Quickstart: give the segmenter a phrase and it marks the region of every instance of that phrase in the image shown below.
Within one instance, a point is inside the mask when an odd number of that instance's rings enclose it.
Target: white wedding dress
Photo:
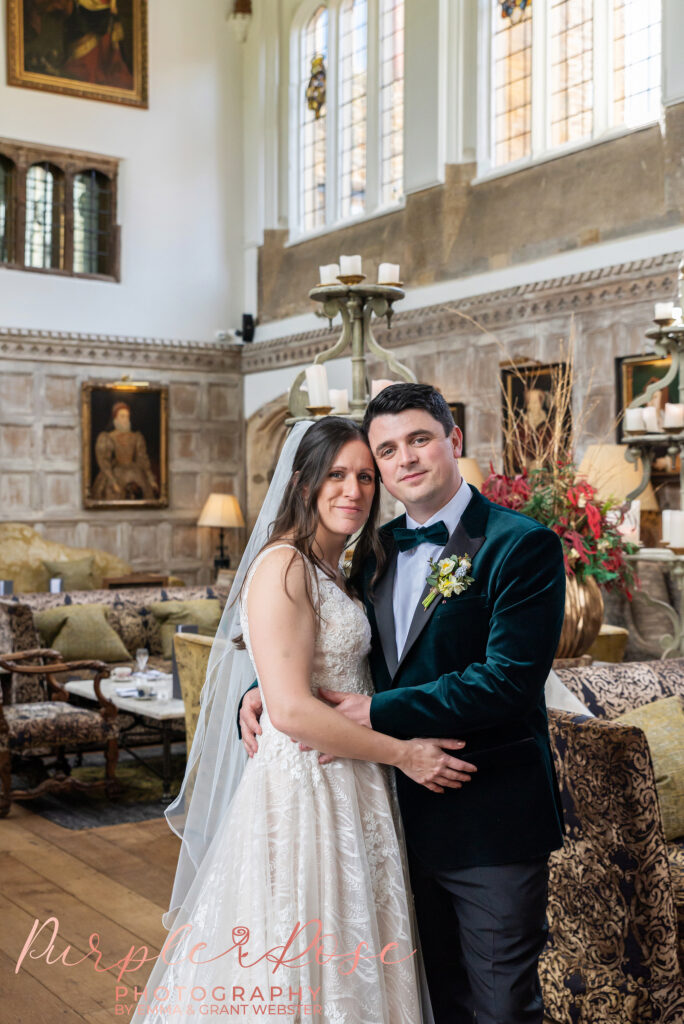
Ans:
[[[157,960],[134,1018],[153,1024],[186,1018],[181,1011],[169,1012],[169,1007],[186,1006],[187,1020],[201,1015],[200,1001],[220,1007],[246,1003],[245,1016],[344,1024],[421,1024],[417,947],[402,832],[391,769],[374,763],[342,758],[321,767],[317,751],[304,751],[271,724],[264,701],[257,755],[247,761],[240,783],[172,928],[188,923],[193,927],[167,958],[176,962],[171,967]],[[321,623],[315,646],[312,685],[371,695],[373,691],[367,661],[371,632],[363,606],[343,593],[324,573],[311,567],[318,575]],[[299,922],[302,927],[312,920],[322,922],[320,941],[304,953],[316,935],[316,923],[303,930],[284,955],[291,963],[278,965],[263,958],[265,952],[284,945]],[[245,581],[239,613],[244,639],[253,661],[246,610],[247,592],[254,570],[275,546],[257,556]],[[198,958],[206,961],[233,947],[249,931],[243,966],[235,949],[209,963],[192,964],[187,954],[200,941],[210,946]],[[360,947],[361,957],[353,970],[353,954]],[[380,953],[391,943],[391,947],[382,963]]]

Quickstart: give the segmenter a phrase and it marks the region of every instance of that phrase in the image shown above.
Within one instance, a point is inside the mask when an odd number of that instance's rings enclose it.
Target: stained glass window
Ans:
[[[381,0],[380,13],[380,91],[381,143],[381,200],[384,205],[398,202],[403,193],[404,69],[404,0]]]
[[[532,68],[532,10],[528,6],[517,23],[512,23],[508,17],[501,17],[501,11],[495,12],[494,43],[494,162],[499,165],[529,156],[531,152]]]
[[[551,145],[556,146],[591,137],[593,126],[593,75],[594,65],[593,42],[593,0],[552,0],[550,15],[551,64]]]
[[[109,270],[111,239],[111,186],[109,180],[105,175],[94,170],[90,170],[77,174],[74,179],[73,192],[74,235],[73,240],[73,268],[75,273],[107,274]]]
[[[65,215],[63,175],[48,164],[36,164],[29,168],[26,178],[26,215],[24,264],[28,267],[39,268],[62,268],[64,264]]]
[[[614,33],[613,114],[615,123],[634,126],[657,119],[660,111],[661,89],[661,0],[613,0]]]
[[[345,219],[364,213],[366,205],[367,147],[367,113],[368,91],[367,73],[368,53],[368,17],[367,0],[345,0],[340,11],[339,107],[340,213],[341,218]]]
[[[13,242],[12,233],[14,218],[14,165],[9,159],[0,156],[0,262],[10,262],[13,258]]]
[[[320,112],[319,117],[308,107],[305,94],[311,76],[313,59],[317,56],[323,57],[326,67],[328,62],[328,11],[324,5],[316,10],[305,28],[302,42],[299,99],[301,106],[300,139],[301,221],[303,230],[314,230],[324,226],[326,221],[326,164],[327,126],[326,105]]]

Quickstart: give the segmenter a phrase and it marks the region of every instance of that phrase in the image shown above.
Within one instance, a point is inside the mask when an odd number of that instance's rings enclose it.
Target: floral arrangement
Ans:
[[[523,470],[515,475],[497,474],[490,463],[490,474],[483,484],[482,493],[493,502],[523,513],[553,530],[561,539],[567,576],[583,580],[591,576],[606,590],[619,590],[630,600],[638,583],[631,563],[625,560],[625,555],[637,552],[637,546],[625,541],[619,530],[627,508],[612,500],[598,501],[596,489],[586,481],[576,480],[576,470],[572,462]]]

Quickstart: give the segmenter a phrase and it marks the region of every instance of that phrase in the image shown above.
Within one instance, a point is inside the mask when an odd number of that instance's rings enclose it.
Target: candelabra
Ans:
[[[656,305],[655,328],[646,333],[657,355],[671,360],[671,364],[665,376],[649,385],[644,392],[633,400],[625,411],[625,438],[629,444],[624,457],[632,463],[642,460],[643,473],[639,484],[626,498],[631,501],[644,491],[650,481],[655,448],[666,444],[668,456],[680,458],[680,499],[679,510],[668,514],[674,519],[670,525],[669,536],[664,536],[663,547],[652,549],[644,548],[628,558],[636,562],[642,561],[657,564],[669,571],[680,596],[680,609],[676,609],[666,602],[656,599],[645,593],[641,594],[648,603],[663,610],[672,622],[673,633],[662,636],[660,642],[663,649],[662,659],[672,655],[684,656],[684,510],[684,453],[684,325],[681,308],[684,301],[684,259],[679,265],[679,308],[673,308],[673,304]],[[674,380],[678,381],[679,403],[668,410],[661,431],[655,408],[648,419],[634,412],[648,406],[655,393],[667,388]],[[643,643],[649,643],[644,638],[638,637]]]
[[[400,284],[363,284],[363,275],[338,276],[338,283],[319,284],[310,291],[309,297],[323,306],[317,314],[328,319],[331,329],[333,320],[339,315],[342,320],[342,331],[336,343],[315,357],[313,365],[321,365],[350,351],[352,367],[352,396],[347,408],[335,409],[330,405],[322,405],[311,395],[302,390],[307,370],[299,372],[292,383],[289,394],[289,417],[286,423],[290,425],[300,420],[315,418],[332,412],[361,422],[369,399],[367,380],[366,354],[371,353],[383,360],[394,375],[404,381],[415,383],[417,379],[410,369],[401,363],[374,338],[371,319],[385,317],[390,327],[394,303],[405,296]]]

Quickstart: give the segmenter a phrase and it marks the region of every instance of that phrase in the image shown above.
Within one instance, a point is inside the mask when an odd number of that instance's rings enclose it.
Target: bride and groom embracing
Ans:
[[[151,1024],[167,1019],[149,991],[206,993],[207,999],[235,1001],[267,1000],[261,1013],[337,1024],[542,1024],[542,1004],[537,967],[546,937],[548,853],[562,844],[561,807],[549,744],[544,689],[563,621],[565,574],[557,535],[527,517],[489,502],[459,476],[462,437],[441,394],[428,385],[396,384],[371,401],[362,427],[335,416],[295,428],[280,463],[236,580],[238,597],[226,611],[212,651],[198,728],[181,794],[166,816],[183,841],[167,925],[173,927],[172,949],[157,960],[138,1011]],[[402,501],[408,513],[377,530],[379,475],[391,495]],[[350,537],[361,529],[348,581],[340,561]],[[240,750],[234,716],[238,713],[246,755]]]

